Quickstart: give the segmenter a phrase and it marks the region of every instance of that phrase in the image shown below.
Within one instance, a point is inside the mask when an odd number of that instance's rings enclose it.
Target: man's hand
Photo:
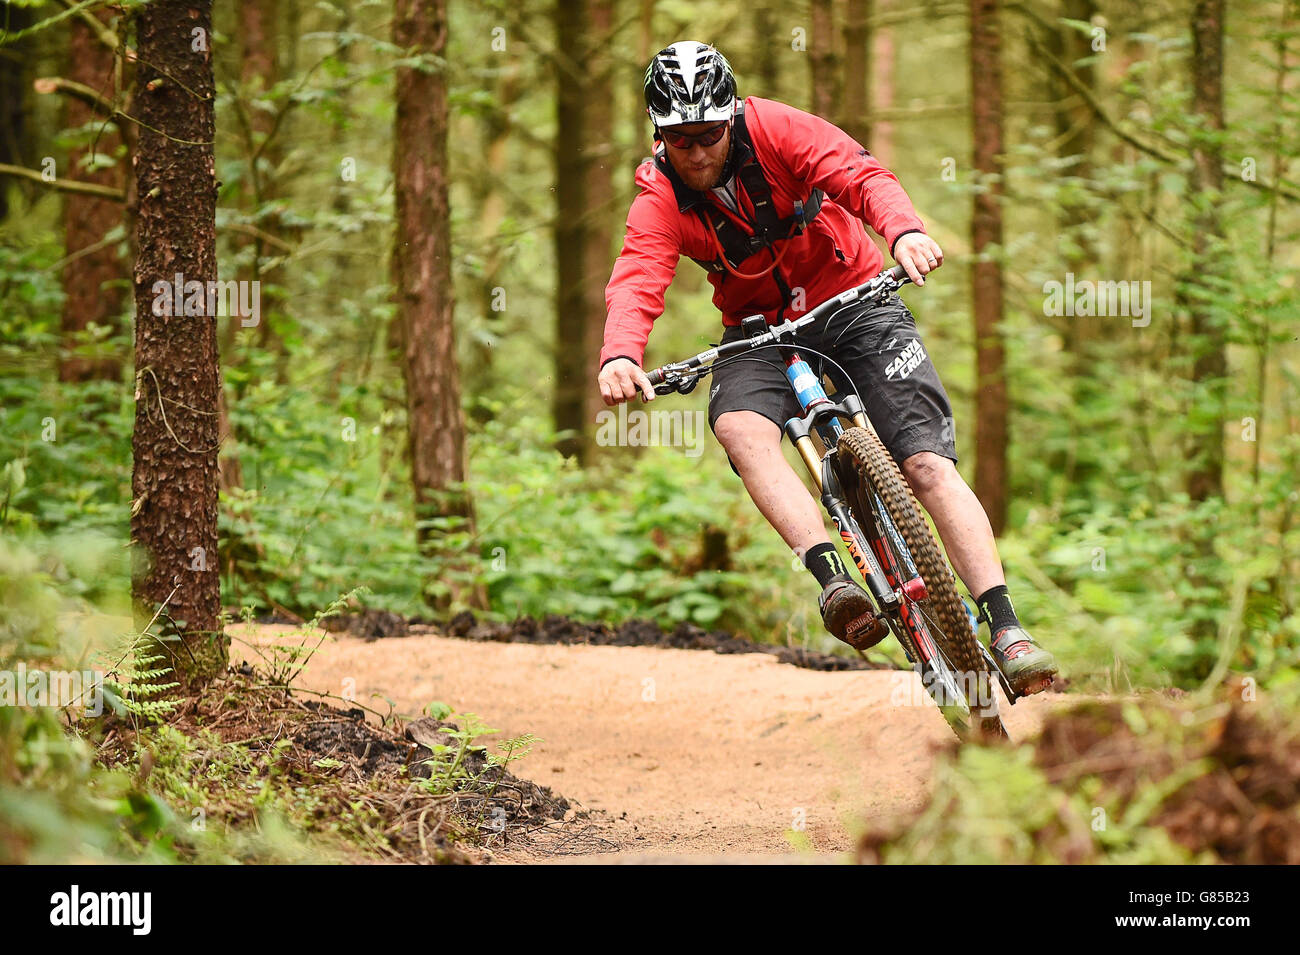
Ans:
[[[924,285],[924,275],[939,267],[943,262],[943,253],[937,243],[930,237],[922,233],[909,233],[898,239],[894,249],[895,260],[903,267],[913,282],[920,287]]]
[[[630,359],[617,358],[608,362],[600,371],[598,380],[602,397],[606,405],[613,406],[635,397],[639,388],[647,402],[656,398],[653,386],[645,372]]]

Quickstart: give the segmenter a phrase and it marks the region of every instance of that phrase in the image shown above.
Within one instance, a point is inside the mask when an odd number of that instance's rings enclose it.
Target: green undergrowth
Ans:
[[[365,722],[361,710],[334,707],[290,686],[309,654],[299,652],[316,634],[283,641],[293,652],[271,647],[264,665],[230,672],[191,697],[177,697],[166,663],[146,653],[123,608],[86,598],[95,588],[75,585],[77,574],[101,572],[92,548],[67,541],[38,552],[0,541],[0,688],[11,695],[30,674],[87,673],[75,696],[5,699],[0,708],[0,863],[311,863],[361,861],[469,862],[478,848],[507,829],[484,824],[498,771],[528,752],[532,737],[505,741],[490,753],[481,741],[494,733],[469,714],[454,714],[443,704],[430,704],[443,727],[419,779],[408,777],[400,721]],[[372,748],[388,756],[381,765],[359,758]]]

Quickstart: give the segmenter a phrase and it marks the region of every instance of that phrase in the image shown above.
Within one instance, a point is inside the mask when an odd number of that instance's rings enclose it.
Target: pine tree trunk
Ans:
[[[11,165],[29,166],[23,147],[29,135],[27,96],[34,57],[32,48],[34,36],[28,36],[0,47],[0,163]],[[32,25],[34,7],[6,3],[0,13],[5,31],[16,34]],[[0,174],[0,221],[6,219],[11,211],[8,199],[11,182],[22,180]]]
[[[127,270],[119,255],[117,241],[105,245],[105,235],[123,223],[123,208],[119,202],[69,192],[64,198],[65,264],[62,277],[65,296],[61,319],[63,342],[58,371],[60,381],[119,380],[124,356],[94,358],[75,355],[74,350],[91,323],[120,331]],[[79,146],[70,151],[68,176],[82,181],[122,188],[125,163],[94,171],[82,168],[82,162],[89,152],[112,157],[123,143],[116,126],[77,97],[66,97],[64,125],[75,129],[95,122],[99,131],[88,148]],[[75,18],[69,24],[67,78],[113,97],[115,56],[85,22]],[[104,23],[112,18],[107,9],[94,14]]]
[[[892,108],[895,100],[895,49],[893,27],[885,26],[872,31],[872,59],[868,66],[872,73],[871,97],[868,101],[869,112],[874,115]],[[887,167],[893,162],[893,124],[890,120],[871,121],[870,132],[871,142],[864,144],[881,163]],[[890,0],[873,0],[877,14],[883,13],[889,5]]]
[[[240,204],[245,214],[251,214],[274,196],[275,180],[266,170],[275,167],[279,154],[274,144],[263,145],[275,126],[273,114],[251,105],[278,81],[277,44],[279,0],[242,0],[239,6],[240,94],[248,113],[240,126],[247,168],[241,183]],[[238,280],[259,283],[260,297],[259,318],[262,326],[252,334],[239,335],[242,326],[238,316],[227,316],[221,351],[223,368],[242,363],[242,353],[255,335],[261,348],[270,343],[271,301],[262,282],[261,265],[267,251],[262,237],[239,234],[235,245],[250,257],[249,265],[239,268]],[[220,487],[225,492],[243,486],[242,466],[236,450],[236,437],[229,415],[227,395],[223,379],[219,412],[222,450],[219,460]],[[258,230],[274,236],[279,231],[274,221],[257,222]],[[238,388],[233,397],[236,404],[243,396]],[[254,153],[260,149],[262,158],[254,162]]]
[[[856,140],[870,150],[871,131],[869,117],[871,106],[871,51],[873,34],[869,21],[873,14],[873,0],[847,0],[845,25],[844,30],[845,46],[844,74],[845,78],[842,115],[839,125]]]
[[[164,608],[155,631],[167,639],[158,646],[168,655],[183,686],[193,688],[225,670],[228,643],[219,629],[220,598],[217,553],[217,505],[218,369],[215,318],[202,292],[164,303],[162,297],[180,274],[183,283],[216,281],[214,103],[210,0],[156,0],[139,10],[136,114],[141,125],[135,153],[137,256],[133,279],[136,310],[136,414],[132,445],[134,462],[131,531],[136,560],[132,585],[138,622],[143,627],[159,607]]]
[[[840,97],[839,92],[838,60],[831,0],[811,0],[811,34],[809,38],[809,51],[811,94],[811,112],[832,121],[837,117]]]
[[[567,54],[557,62],[557,128],[554,152],[556,176],[556,223],[553,231],[556,263],[556,336],[555,341],[553,414],[556,430],[573,432],[556,444],[561,453],[585,464],[591,459],[595,416],[600,407],[595,378],[605,314],[603,290],[609,276],[612,254],[609,218],[613,194],[612,110],[607,89],[610,65],[607,43],[613,20],[610,0],[561,0],[554,9],[558,48]]]
[[[1220,136],[1224,127],[1223,78],[1223,24],[1224,8],[1222,0],[1197,0],[1192,21],[1193,113],[1199,117],[1202,131],[1194,139],[1191,189],[1197,209],[1194,220],[1193,263],[1185,282],[1189,289],[1184,299],[1191,312],[1192,378],[1196,394],[1192,418],[1194,435],[1193,466],[1187,481],[1188,495],[1196,502],[1223,495],[1224,443],[1223,437],[1227,366],[1227,346],[1222,317],[1214,312],[1217,295],[1210,278],[1217,269],[1216,242],[1221,233],[1219,208],[1223,186],[1223,148]]]
[[[277,141],[272,139],[275,123],[274,112],[255,107],[252,102],[274,87],[279,79],[277,48],[279,0],[242,0],[239,10],[241,51],[240,77],[241,93],[249,107],[250,140],[246,145],[250,162],[242,199],[246,209],[254,212],[277,196],[275,172],[282,154]],[[271,323],[275,304],[268,294],[262,300],[261,322],[256,332],[258,348],[274,350],[280,357],[277,365],[279,377],[284,378],[287,372],[287,348]],[[268,253],[267,242],[258,235],[248,239],[254,250],[248,279],[262,281],[262,264]],[[281,231],[274,216],[256,222],[258,230],[277,238]]]
[[[778,82],[779,56],[789,50],[789,35],[788,30],[782,35],[778,19],[775,15],[769,0],[756,0],[751,6],[752,12],[753,34],[751,42],[756,56],[756,66],[752,74],[754,81],[748,84],[748,88],[739,90],[741,96],[756,95],[767,98],[775,98],[779,96]]]
[[[972,267],[972,293],[976,354],[975,444],[976,448],[975,490],[997,535],[1004,531],[1007,517],[1007,476],[1008,406],[1004,344],[998,326],[1003,316],[1003,283],[999,260],[1002,250],[1001,174],[1002,134],[1002,94],[1000,60],[1000,30],[997,0],[970,0],[970,52],[972,116],[975,172],[986,188],[975,195],[972,222],[972,249],[976,259]]]
[[[419,55],[431,58],[425,69],[404,66],[397,70],[393,161],[396,229],[393,271],[408,416],[408,445],[414,493],[418,544],[424,553],[454,562],[456,557],[447,550],[445,535],[473,532],[473,503],[464,485],[467,475],[464,426],[453,316],[452,259],[447,165],[448,85],[444,68],[432,62],[446,55],[448,22],[446,0],[397,0],[393,24],[393,40],[408,56]],[[481,602],[474,590],[448,579],[429,602],[442,611],[457,601]]]
[[[1057,158],[1075,160],[1063,174],[1079,179],[1091,178],[1095,123],[1091,112],[1057,70],[1049,70],[1049,88],[1053,102],[1054,140]],[[1073,405],[1079,409],[1093,407],[1100,389],[1107,387],[1103,375],[1098,374],[1094,347],[1102,336],[1102,318],[1094,315],[1079,315],[1066,318],[1064,338],[1069,361],[1068,371]],[[1098,251],[1083,229],[1093,214],[1082,201],[1065,199],[1057,204],[1058,235],[1062,242],[1060,253],[1066,269],[1080,279],[1092,277],[1089,273],[1097,266]],[[1096,88],[1095,68],[1089,63],[1078,63],[1092,55],[1090,38],[1073,27],[1059,22],[1049,38],[1049,49],[1057,59],[1072,70],[1080,83],[1090,90]],[[1094,459],[1087,454],[1087,421],[1070,416],[1071,440],[1060,464],[1067,483],[1083,492],[1089,479],[1097,472]],[[1090,22],[1095,12],[1095,0],[1060,0],[1059,17]]]
[[[508,199],[509,191],[501,186],[510,179],[509,154],[512,137],[511,111],[522,91],[519,63],[512,63],[504,67],[497,79],[494,110],[483,122],[482,153],[484,160],[476,196],[480,209],[476,230],[483,263],[477,298],[478,309],[488,333],[498,338],[503,334],[502,319],[509,300],[503,301],[502,272],[513,243],[499,234],[510,210]],[[467,390],[474,395],[491,377],[496,350],[488,341],[476,344],[474,368],[469,369],[470,379],[466,384]]]
[[[582,281],[585,341],[581,356],[584,366],[578,370],[583,402],[583,463],[591,463],[598,450],[593,437],[596,418],[604,405],[596,384],[596,369],[602,347],[606,312],[604,290],[609,278],[615,253],[612,215],[615,201],[614,171],[618,154],[614,141],[614,99],[603,92],[612,88],[614,63],[609,53],[614,22],[614,0],[599,0],[592,7],[592,48],[588,61],[587,140],[583,142],[584,177],[587,182],[587,232]]]
[[[1088,107],[1055,70],[1050,70],[1049,90],[1053,101],[1056,155],[1062,159],[1078,157],[1065,174],[1073,178],[1087,179],[1092,173],[1091,157],[1096,123]],[[1049,36],[1049,48],[1055,57],[1071,69],[1079,81],[1088,89],[1095,89],[1095,68],[1090,62],[1078,63],[1092,55],[1090,38],[1072,26],[1058,24],[1056,31]],[[1058,207],[1059,226],[1072,234],[1071,244],[1062,251],[1068,268],[1079,270],[1095,264],[1096,252],[1089,240],[1078,237],[1078,228],[1091,214],[1078,202],[1065,202]],[[1059,17],[1085,22],[1090,21],[1096,10],[1094,0],[1060,0]]]

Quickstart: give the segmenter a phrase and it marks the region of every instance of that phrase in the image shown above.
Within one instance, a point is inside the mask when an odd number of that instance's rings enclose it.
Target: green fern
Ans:
[[[176,680],[166,681],[165,677],[175,672],[170,665],[156,666],[166,660],[166,656],[156,651],[156,643],[145,634],[133,634],[127,650],[110,670],[103,683],[104,700],[119,717],[132,717],[152,723],[172,712],[182,700],[168,693],[181,687]]]

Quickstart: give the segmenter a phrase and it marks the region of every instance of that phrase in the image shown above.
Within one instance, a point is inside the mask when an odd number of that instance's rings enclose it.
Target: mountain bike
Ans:
[[[691,358],[658,367],[647,373],[657,395],[689,394],[714,368],[764,348],[777,348],[802,412],[785,423],[784,432],[796,448],[876,607],[927,691],[959,738],[967,739],[975,732],[987,738],[1008,738],[993,688],[995,680],[1011,704],[1017,697],[991,654],[975,635],[975,622],[958,593],[955,578],[898,467],[867,418],[860,397],[850,390],[833,402],[801,353],[815,354],[835,365],[834,358],[797,341],[798,332],[853,302],[870,300],[882,302],[910,280],[901,266],[897,266],[830,299],[798,318],[769,326],[762,314],[742,320],[744,338],[711,348]]]

